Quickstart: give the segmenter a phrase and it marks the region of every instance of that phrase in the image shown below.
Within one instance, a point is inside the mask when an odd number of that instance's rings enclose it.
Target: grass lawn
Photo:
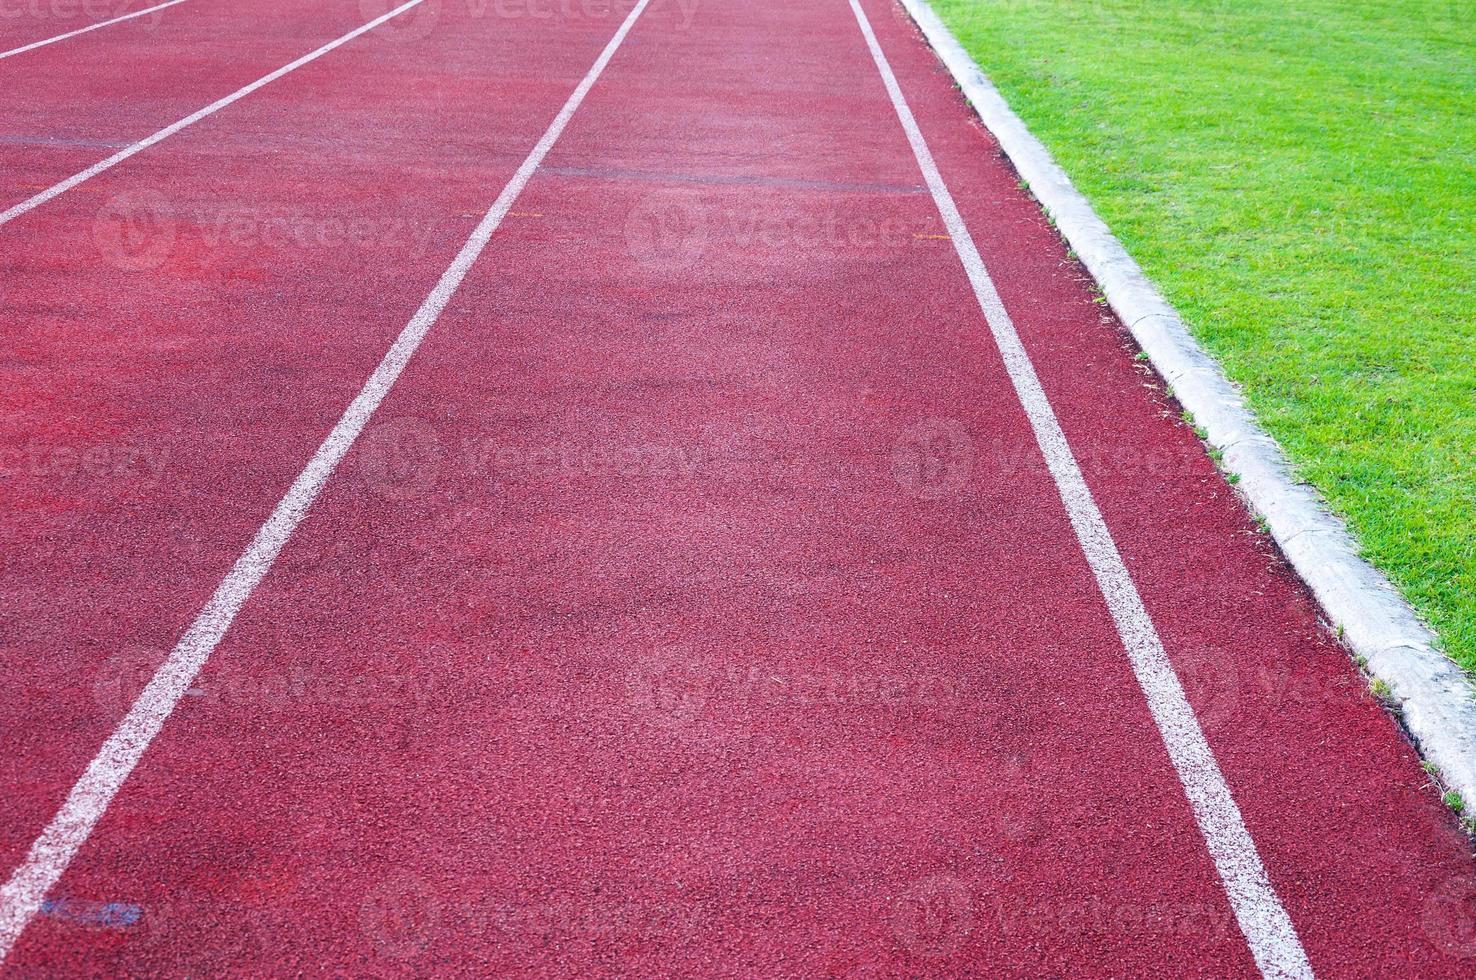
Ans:
[[[1459,663],[1476,670],[1476,0],[932,0],[937,11],[1238,384],[1262,423],[1283,444],[1300,471],[1350,523],[1368,557],[1402,588]]]

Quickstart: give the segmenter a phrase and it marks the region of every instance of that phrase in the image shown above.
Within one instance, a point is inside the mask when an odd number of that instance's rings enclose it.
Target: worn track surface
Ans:
[[[127,974],[948,975],[1256,975],[1255,937],[1237,913],[939,210],[847,0],[655,0],[640,15],[363,432],[39,908],[18,912],[14,878],[0,909],[25,921],[1,969],[19,976]],[[631,11],[628,4],[430,0],[1,227],[0,524],[0,860],[18,869],[84,772]],[[1469,975],[1476,965],[1471,849],[1397,729],[1215,468],[907,19],[885,0],[860,2],[1031,360],[1311,968],[1324,975]],[[196,0],[0,62],[0,211],[390,9],[345,0]],[[76,27],[0,19],[0,50]]]

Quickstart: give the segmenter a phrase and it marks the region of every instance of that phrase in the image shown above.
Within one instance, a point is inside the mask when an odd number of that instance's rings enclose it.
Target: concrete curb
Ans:
[[[1423,755],[1437,767],[1445,784],[1476,805],[1476,695],[1466,674],[1439,651],[1436,639],[1382,574],[1360,558],[1349,531],[1309,486],[1296,482],[1280,446],[1261,429],[1215,360],[1198,345],[1175,310],[1158,291],[1043,146],[1017,116],[925,0],[900,0],[1048,214],[1103,290],[1109,302],[1198,425],[1206,431],[1209,443],[1223,452],[1223,469],[1240,477],[1238,487],[1255,511],[1264,517],[1275,540],[1354,652],[1366,659],[1369,672],[1386,683],[1408,729]]]

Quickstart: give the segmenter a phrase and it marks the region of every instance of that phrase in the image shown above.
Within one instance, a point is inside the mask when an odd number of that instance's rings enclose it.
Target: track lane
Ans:
[[[895,32],[887,50],[1016,324],[1177,670],[1314,966],[1373,972],[1410,969],[1429,975],[1460,975],[1476,955],[1464,925],[1476,884],[1468,840],[1438,801],[1413,751],[1319,618],[1314,600],[1247,515],[1186,425],[1169,422],[1180,411],[1130,359],[1135,349],[1125,330],[1103,310],[1089,311],[1080,301],[1093,285],[1028,197],[1006,191],[1018,178],[970,113],[961,113],[953,84],[900,8],[867,1],[873,22]],[[1053,266],[1032,258],[1050,251],[1061,260]]]
[[[1312,971],[1301,941],[1274,887],[1175,670],[1100,511],[1031,360],[938,167],[865,12],[856,0],[850,0],[851,9],[957,254],[1053,480],[1080,547],[1114,621],[1126,655],[1194,815],[1197,825],[1259,971],[1266,977],[1311,979]]]
[[[11,683],[0,694],[7,806],[0,849],[12,868],[295,474],[476,223],[489,188],[504,184],[614,29],[604,18],[556,22],[445,17],[428,37],[393,45],[352,46],[282,82],[282,95],[244,103],[94,181],[95,197],[67,194],[0,236],[8,276],[4,344],[15,353],[5,367],[4,458],[4,656]],[[136,200],[145,207],[142,237],[125,241],[120,210]],[[537,72],[535,84],[510,85]]]
[[[1096,325],[1079,302],[1092,283],[1072,260],[1049,268],[1029,255],[1065,249],[1033,201],[1001,190],[1014,184],[1014,172],[970,114],[960,114],[950,77],[923,45],[901,9],[867,1],[874,22],[891,24],[896,40],[886,48],[1021,334],[1094,491],[1251,830],[1316,968],[1325,963],[1355,971],[1414,970],[1439,976],[1462,973],[1476,953],[1461,925],[1470,915],[1461,897],[1476,891],[1469,841],[1439,803],[1409,746],[1320,620],[1314,599],[1259,532],[1186,424],[1164,424],[1179,411],[1131,360],[1131,337],[1102,310]],[[981,229],[1011,229],[998,236]]]
[[[0,49],[0,60],[19,56],[52,44],[60,43],[91,32],[144,17],[155,18],[153,23],[163,16],[163,12],[186,1],[182,0],[168,0],[164,2],[131,10],[120,9],[105,19],[95,19],[90,23],[32,41],[28,41],[7,49]],[[12,43],[4,39],[4,35],[0,35],[0,43]]]
[[[290,923],[268,901],[225,929],[218,910],[162,930],[129,967],[167,961],[185,947],[271,950],[300,963],[329,935],[338,957],[411,955],[423,969],[535,961],[550,973],[590,968],[606,930],[622,963],[641,969],[729,961],[757,971],[877,962],[900,972],[953,952],[975,934],[996,962],[1045,969],[1099,963],[1250,965],[1206,856],[1182,841],[1195,830],[1103,610],[1088,603],[1021,623],[1015,607],[1063,578],[1081,598],[1094,591],[1041,464],[1018,463],[1032,440],[984,338],[951,313],[970,302],[966,280],[941,274],[937,219],[894,143],[863,144],[857,156],[803,153],[891,110],[880,93],[845,89],[854,74],[807,58],[818,35],[845,44],[849,28],[809,10],[707,6],[700,36],[638,32],[644,59],[617,65],[549,169],[525,205],[539,218],[509,229],[498,250],[531,271],[527,279],[481,274],[410,372],[385,423],[449,454],[433,488],[375,486],[373,479],[331,487],[302,541],[199,682],[227,702],[219,715],[189,710],[103,828],[143,842],[78,871],[74,888],[92,896],[104,881],[149,908],[180,907],[137,878],[166,844],[146,830],[149,811],[191,812],[240,777],[191,765],[199,742],[218,746],[252,711],[271,710],[273,738],[241,750],[270,775],[250,794],[262,808],[235,821],[227,896],[254,892],[262,875],[321,898],[315,908],[292,902]],[[908,432],[966,391],[961,425],[996,436],[1013,472],[978,459],[978,478],[940,494],[907,474]],[[1011,902],[1036,893],[1070,907],[1163,908],[1172,928],[1200,930],[1171,951],[1153,929],[1040,952],[1033,926],[1012,921]],[[324,860],[305,853],[283,869],[267,856],[292,807],[326,779],[393,819],[382,837],[313,803],[301,817]],[[456,895],[457,927],[378,937],[379,901],[443,904]],[[1128,765],[1102,773],[1083,763],[1106,736],[1072,716],[1105,689],[1125,706],[1115,751]],[[918,906],[1003,895],[991,928],[929,935]],[[705,222],[702,263],[643,239],[640,220],[670,209]],[[324,616],[321,556],[335,548],[365,587]],[[754,62],[768,63],[776,92],[712,127],[708,110],[734,100]],[[217,909],[208,857],[185,872],[190,905]],[[312,636],[315,671],[294,695],[285,684],[303,650],[282,628]],[[1133,841],[1101,839],[1081,814],[1120,825],[1151,815]],[[246,660],[284,696],[236,697]],[[790,123],[798,72],[823,106]],[[390,674],[353,708],[334,699],[348,684]],[[632,475],[622,451],[665,449],[670,457]],[[1044,787],[1083,804],[1041,815],[1032,800]],[[354,758],[311,747],[326,718]],[[1028,687],[1009,680],[1023,656],[1039,663]],[[186,768],[207,781],[170,803]],[[700,175],[701,181],[629,179],[627,173]],[[465,835],[437,845],[436,826],[466,827]],[[537,951],[549,937],[569,942],[568,953]],[[514,469],[467,472],[471,458]],[[597,452],[605,465],[562,460]],[[437,799],[423,810],[394,800]]]
[[[10,50],[82,30],[99,29],[98,25],[156,6],[164,0],[84,0],[74,3],[33,2],[29,0],[7,3],[0,11],[0,51]],[[156,26],[167,14],[166,10],[145,17],[142,27]]]
[[[536,170],[641,13],[646,3],[637,3],[508,182],[355,397],[152,678],[70,792],[67,799],[0,891],[0,956],[7,955],[30,921],[44,910],[47,897],[185,694],[310,508],[404,370]]]
[[[249,0],[239,3],[196,0],[158,22],[147,16],[0,63],[6,95],[0,105],[0,213],[118,151],[392,9],[352,0],[288,0],[284,3]],[[411,36],[415,33],[413,15],[406,20]],[[357,43],[389,43],[382,37]],[[394,38],[395,27],[381,29]]]
[[[815,119],[885,120],[882,94],[851,91],[866,64],[797,86],[800,46],[847,50],[838,25],[796,10],[708,8],[705,39],[642,34],[647,62],[575,129],[546,186],[501,245],[541,271],[526,281],[472,281],[462,331],[440,333],[386,409],[386,444],[433,447],[387,468],[370,453],[323,502],[182,716],[109,822],[122,847],[75,871],[71,895],[137,900],[146,917],[133,933],[50,920],[55,964],[86,955],[134,967],[336,961],[366,970],[536,968],[547,974],[662,967],[955,973],[969,966],[1005,971],[1252,972],[1153,731],[1074,544],[980,327],[957,321],[971,299],[908,184],[906,149],[870,126],[850,160]],[[1144,389],[1044,224],[897,20],[878,4],[871,13],[1044,378],[1148,603],[1202,718],[1318,966],[1458,975],[1462,962],[1429,926],[1433,888],[1464,859],[1448,819],[1391,770],[1411,760],[1378,709],[1346,684],[1347,670],[1292,583],[1258,548],[1192,439]],[[1298,764],[1308,752],[1350,774],[1340,807],[1319,812],[1327,772]],[[209,827],[186,822],[243,797],[256,808]],[[855,201],[794,181],[887,187]],[[743,109],[717,127],[710,110],[743,92]],[[1294,690],[1261,691],[1268,661]],[[875,245],[887,216],[906,247]],[[1346,825],[1366,849],[1351,854],[1337,834]],[[1388,905],[1371,928],[1352,911]],[[798,92],[812,115],[786,123]],[[829,239],[829,218],[862,239]]]

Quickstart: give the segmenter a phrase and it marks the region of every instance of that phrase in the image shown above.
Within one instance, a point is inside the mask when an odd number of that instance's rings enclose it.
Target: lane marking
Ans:
[[[1363,558],[1346,524],[1329,510],[1323,497],[1295,478],[1285,451],[1264,429],[1226,376],[1224,367],[1197,342],[1180,316],[962,46],[925,0],[900,0],[973,107],[1090,272],[1163,379],[1171,380],[1176,398],[1206,430],[1209,443],[1224,452],[1224,469],[1240,479],[1237,487],[1268,528],[1333,625],[1342,632],[1353,653],[1366,658],[1372,674],[1390,684],[1402,719],[1422,753],[1439,768],[1446,784],[1476,801],[1476,706],[1468,675],[1442,652],[1437,639],[1385,575]]]
[[[540,164],[650,1],[639,0],[508,183],[347,409],[278,504],[70,792],[67,799],[0,891],[0,965],[88,836],[259,583],[438,318]]]
[[[0,60],[17,55],[108,26],[129,20],[185,2],[185,0],[169,0],[169,1],[138,11],[117,17],[82,28],[38,41],[0,53]]]
[[[0,213],[0,227],[52,199],[239,100],[261,88],[364,34],[387,21],[419,5],[423,0],[409,1],[311,52],[139,141],[134,143],[105,159]]]
[[[1117,627],[1118,632],[1256,964],[1266,978],[1309,978],[1314,976],[1295,928],[1270,882],[1256,848],[1152,622],[1085,480],[1027,353],[947,187],[858,0],[849,1],[917,161],[954,244],[1085,555]]]

